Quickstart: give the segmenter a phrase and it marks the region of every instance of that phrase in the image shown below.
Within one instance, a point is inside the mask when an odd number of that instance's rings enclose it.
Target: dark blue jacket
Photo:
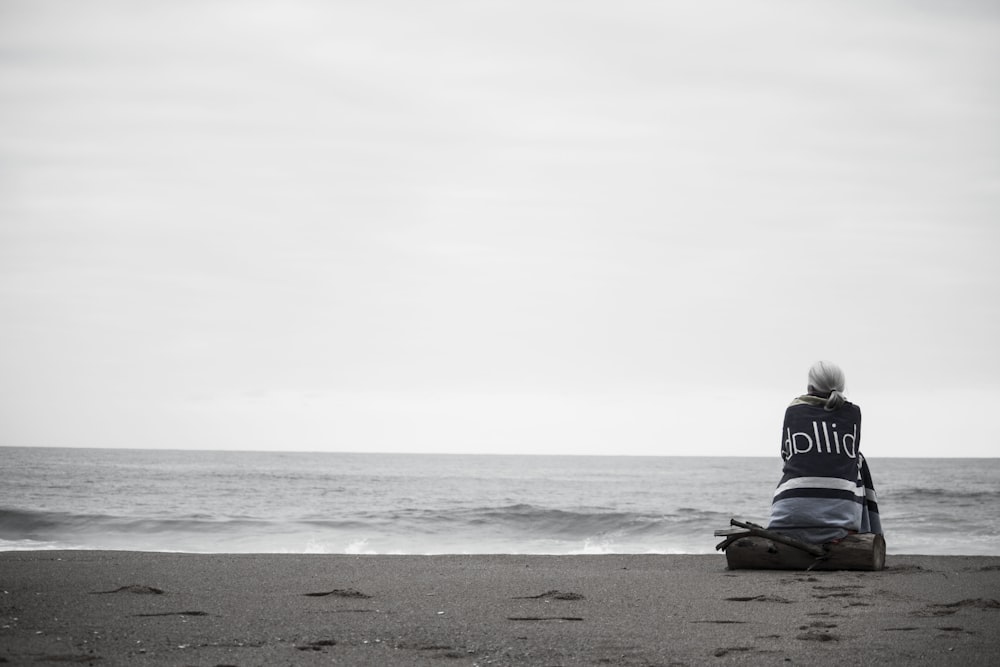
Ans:
[[[840,538],[851,532],[882,532],[878,511],[877,500],[866,461],[860,451],[861,425],[861,412],[859,407],[848,401],[832,412],[825,409],[825,398],[808,395],[797,398],[786,410],[782,433],[781,456],[784,462],[783,475],[773,497],[769,528],[812,542],[818,543]]]

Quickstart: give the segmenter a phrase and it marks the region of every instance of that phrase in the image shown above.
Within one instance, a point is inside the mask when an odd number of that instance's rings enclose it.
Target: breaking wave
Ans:
[[[428,553],[461,552],[546,553],[679,552],[694,539],[704,543],[707,527],[728,523],[728,517],[717,512],[687,508],[660,514],[596,508],[558,509],[525,504],[448,509],[404,509],[382,512],[365,512],[349,517],[321,518],[314,515],[282,520],[243,516],[215,516],[204,514],[170,517],[87,514],[0,508],[0,539],[5,548],[121,548],[161,551],[246,551],[374,553]],[[696,548],[706,550],[706,543]]]

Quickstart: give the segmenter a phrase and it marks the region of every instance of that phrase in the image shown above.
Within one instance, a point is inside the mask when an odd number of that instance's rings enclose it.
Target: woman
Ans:
[[[861,413],[859,408],[844,398],[845,379],[843,371],[832,362],[820,361],[813,365],[808,374],[808,393],[795,399],[786,410],[782,438],[783,476],[774,494],[768,528],[807,542],[819,544],[838,540],[851,533],[882,533],[876,496],[867,464],[859,449],[860,443]]]

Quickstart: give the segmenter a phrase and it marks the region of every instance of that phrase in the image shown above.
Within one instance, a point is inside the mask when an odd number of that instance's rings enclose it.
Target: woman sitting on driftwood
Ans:
[[[793,400],[785,412],[781,452],[784,463],[782,478],[773,496],[768,529],[813,544],[834,542],[854,533],[882,533],[876,496],[868,466],[860,451],[861,415],[859,407],[844,398],[845,377],[843,371],[833,363],[821,361],[813,365],[808,374],[808,393]]]

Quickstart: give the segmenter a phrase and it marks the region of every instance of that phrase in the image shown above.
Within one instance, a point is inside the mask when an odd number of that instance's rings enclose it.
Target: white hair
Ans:
[[[844,396],[845,382],[845,375],[841,368],[834,363],[827,361],[817,361],[810,369],[808,375],[808,391],[829,395],[824,406],[826,410],[831,411],[838,409],[846,400]]]

